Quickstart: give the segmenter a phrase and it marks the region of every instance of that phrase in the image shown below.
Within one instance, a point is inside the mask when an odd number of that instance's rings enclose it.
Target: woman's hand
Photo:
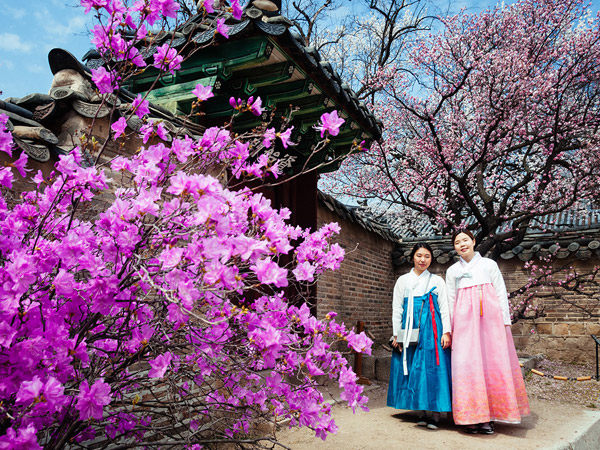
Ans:
[[[395,336],[393,336],[393,339],[391,344],[393,348],[397,349],[400,352],[402,352],[402,347],[397,341],[397,337]]]
[[[449,348],[451,345],[451,336],[449,332],[442,334],[441,342],[442,348],[445,349]]]

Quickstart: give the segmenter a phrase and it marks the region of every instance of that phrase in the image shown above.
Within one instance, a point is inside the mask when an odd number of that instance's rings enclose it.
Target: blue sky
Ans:
[[[48,93],[52,80],[47,58],[48,52],[53,48],[58,47],[66,49],[80,59],[91,47],[87,31],[91,24],[91,17],[84,15],[83,8],[79,7],[79,0],[0,0],[0,92],[0,98],[13,97],[21,97],[34,92]],[[455,12],[463,6],[468,8],[470,12],[477,12],[485,7],[496,4],[494,0],[462,0],[450,2]],[[596,11],[600,0],[593,0],[594,7]],[[443,4],[446,0],[441,0],[438,4]]]
[[[20,97],[33,92],[48,93],[52,79],[47,57],[49,51],[57,46],[66,49],[80,59],[91,46],[89,39],[86,34],[87,26],[91,22],[82,8],[76,7],[80,0],[0,0],[0,84],[1,98],[11,97]]]

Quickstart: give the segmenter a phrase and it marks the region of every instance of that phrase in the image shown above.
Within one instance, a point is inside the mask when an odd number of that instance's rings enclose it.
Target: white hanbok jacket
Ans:
[[[438,297],[438,303],[441,313],[443,333],[451,332],[450,314],[447,301],[446,289],[446,285],[444,281],[440,276],[432,274],[427,270],[417,277],[412,268],[410,272],[398,278],[393,291],[392,319],[393,327],[393,336],[397,337],[397,341],[401,342],[403,337],[401,320],[403,312],[404,298],[408,298],[410,303],[414,297],[422,296],[433,287]],[[418,325],[414,324],[415,329]]]
[[[468,263],[462,258],[448,269],[446,275],[446,282],[449,311],[453,314],[458,289],[485,284],[492,284],[501,308],[504,325],[511,325],[511,319],[509,310],[508,297],[504,280],[496,262],[488,258],[483,257],[476,251],[474,257]]]

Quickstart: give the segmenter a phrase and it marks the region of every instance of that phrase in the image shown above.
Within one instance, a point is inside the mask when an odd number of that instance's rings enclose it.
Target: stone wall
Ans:
[[[564,292],[564,298],[560,299],[555,296],[541,297],[537,300],[544,311],[543,316],[533,320],[522,320],[513,325],[513,333],[517,350],[522,354],[542,354],[551,359],[560,359],[567,362],[588,363],[595,363],[595,343],[590,334],[600,336],[600,309],[597,298],[591,301],[587,297]],[[523,285],[528,278],[518,259],[510,261],[501,261],[499,265],[505,277],[509,291]],[[593,260],[579,261],[572,263],[577,271],[582,273],[589,272],[597,262]],[[583,311],[579,307],[591,312],[592,316]],[[547,294],[554,293],[548,289]],[[563,260],[558,263],[564,264]]]
[[[393,243],[351,221],[345,220],[320,204],[318,208],[317,216],[319,226],[331,222],[337,222],[342,230],[336,240],[344,249],[346,253],[345,258],[339,270],[325,273],[319,280],[317,286],[317,316],[322,319],[329,311],[335,311],[338,315],[337,320],[342,321],[349,327],[354,327],[358,321],[364,321],[366,329],[374,335],[377,341],[387,341],[392,332],[391,324],[392,291],[396,279],[391,258]]]

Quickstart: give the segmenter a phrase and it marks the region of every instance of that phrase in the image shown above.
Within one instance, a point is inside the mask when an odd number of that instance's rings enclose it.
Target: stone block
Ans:
[[[549,323],[540,323],[535,326],[537,333],[543,335],[552,335],[553,333],[553,324]]]
[[[568,336],[569,332],[569,324],[563,323],[556,323],[558,324],[554,324],[552,333],[556,336]]]
[[[590,335],[591,334],[596,335],[594,336],[600,337],[600,323],[587,323],[586,326],[586,334]]]
[[[518,336],[523,334],[525,328],[524,327],[525,324],[521,322],[517,322],[511,326],[511,331],[513,335],[514,336]]]
[[[583,323],[573,323],[569,324],[569,332],[571,336],[580,336],[585,334],[585,327]]]
[[[381,356],[376,359],[375,368],[375,379],[378,381],[389,382],[390,369],[391,363],[391,354],[388,356]]]

